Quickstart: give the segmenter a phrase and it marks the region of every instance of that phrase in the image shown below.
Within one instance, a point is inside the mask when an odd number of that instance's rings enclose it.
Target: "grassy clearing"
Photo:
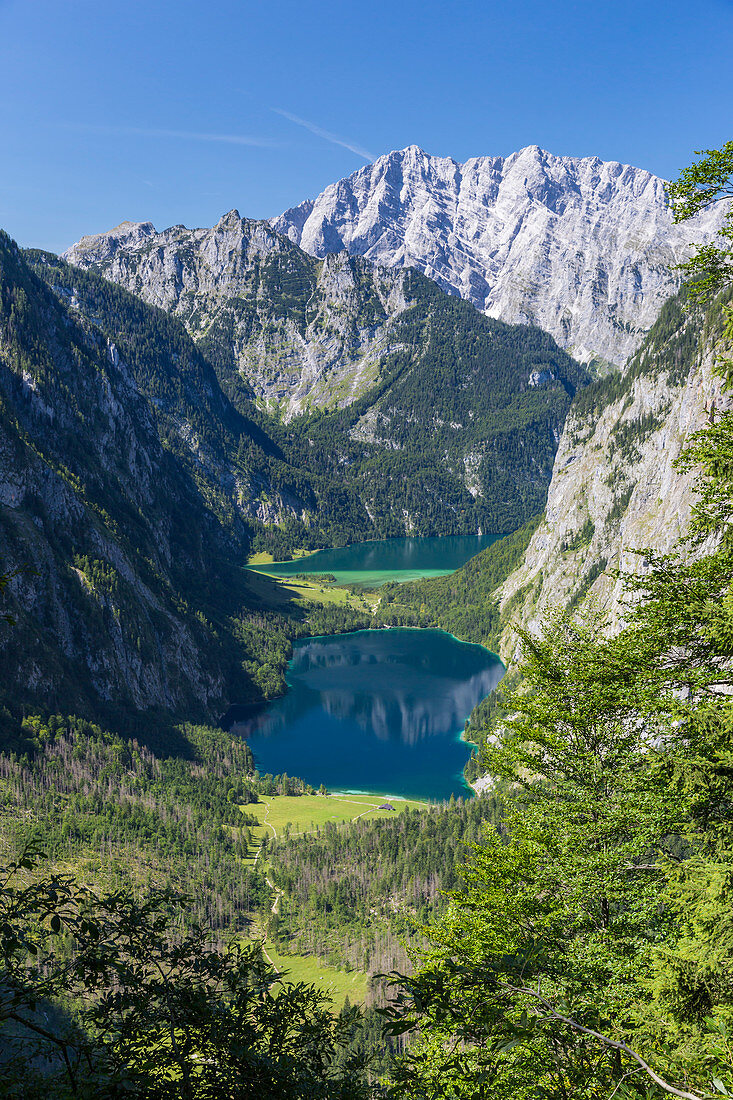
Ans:
[[[352,592],[345,588],[329,585],[322,585],[316,582],[289,579],[283,578],[279,583],[280,587],[288,591],[293,598],[303,606],[311,602],[349,606],[355,610],[372,614],[378,601],[377,593],[367,592]]]
[[[251,555],[247,560],[247,565],[268,564],[272,564],[275,560],[274,556],[269,552],[264,551]],[[318,551],[303,549],[294,549],[292,553],[293,560],[309,556]]]
[[[247,863],[253,863],[258,857],[259,847],[264,837],[281,837],[288,826],[291,835],[310,832],[328,822],[347,822],[363,816],[373,819],[387,818],[408,808],[424,809],[429,803],[413,800],[401,800],[382,795],[344,795],[260,796],[260,802],[243,806],[243,810],[258,817],[261,826],[252,828],[253,842],[256,847]],[[278,970],[285,972],[285,980],[315,984],[332,998],[337,1009],[342,1006],[347,995],[351,1003],[359,1004],[364,1002],[368,989],[368,976],[358,971],[347,972],[331,967],[314,956],[283,955],[269,942],[265,944],[266,954]],[[394,806],[394,810],[383,810],[378,807],[388,802]]]
[[[372,614],[379,600],[377,592],[352,592],[343,587],[287,577],[276,577],[250,569],[247,576],[247,585],[251,592],[264,604],[272,608],[283,608],[295,604],[306,609],[310,603],[329,604],[347,606],[357,611]]]
[[[335,1009],[341,1008],[347,996],[352,1004],[360,1004],[365,1000],[369,982],[366,974],[356,971],[348,972],[331,967],[312,956],[282,955],[272,944],[266,943],[266,952],[277,969],[286,981],[313,984],[333,999]]]
[[[361,817],[378,818],[388,818],[408,807],[421,809],[426,807],[428,803],[411,800],[389,800],[394,810],[379,810],[380,806],[388,800],[387,796],[352,794],[322,796],[318,795],[261,797],[261,802],[243,807],[247,812],[255,814],[261,821],[261,835],[282,836],[286,826],[290,826],[290,835],[310,832],[329,822],[347,822]]]

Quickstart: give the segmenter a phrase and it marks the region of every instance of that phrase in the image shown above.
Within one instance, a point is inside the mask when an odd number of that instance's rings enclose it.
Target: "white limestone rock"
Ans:
[[[672,355],[645,345],[626,368],[628,383],[596,416],[570,409],[555,460],[544,519],[533,535],[520,565],[497,592],[506,623],[498,650],[508,667],[518,656],[516,625],[535,632],[552,611],[590,604],[607,618],[605,628],[610,635],[621,627],[629,608],[623,583],[616,574],[641,574],[650,566],[642,551],[649,548],[663,554],[671,551],[688,532],[695,491],[696,472],[678,470],[674,464],[692,434],[707,425],[713,416],[733,405],[733,399],[713,369],[719,349],[714,335],[685,342],[685,334],[696,320],[679,310],[669,326]]]
[[[238,372],[263,407],[278,410],[287,420],[306,408],[346,406],[376,380],[383,355],[393,350],[389,322],[407,308],[406,271],[382,270],[344,253],[315,261],[264,222],[245,219],[232,209],[212,228],[192,229],[177,225],[157,233],[151,223],[125,223],[110,232],[85,237],[63,255],[75,266],[92,269],[151,303],[178,316],[198,343],[215,334],[222,355],[232,363],[218,364],[223,373]]]
[[[688,254],[690,243],[709,239],[720,224],[721,210],[712,210],[694,221],[674,227],[666,202],[663,181],[645,170],[596,158],[557,157],[532,145],[506,158],[481,156],[460,164],[450,158],[431,156],[413,145],[385,156],[325,189],[322,194],[272,219],[272,226],[315,257],[344,250],[386,266],[416,266],[445,290],[468,300],[484,313],[508,322],[535,323],[553,335],[560,345],[581,361],[600,360],[620,365],[634,352],[679,280],[670,269]]]

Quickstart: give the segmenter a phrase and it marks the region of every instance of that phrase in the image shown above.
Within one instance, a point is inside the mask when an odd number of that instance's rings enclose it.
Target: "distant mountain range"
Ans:
[[[542,506],[557,444],[573,392],[590,377],[538,327],[509,325],[481,314],[471,304],[447,295],[417,270],[384,268],[344,252],[317,260],[265,223],[247,219],[232,210],[213,228],[191,230],[178,226],[157,233],[151,223],[125,223],[108,233],[86,237],[65,254],[70,263],[114,281],[145,300],[176,315],[216,371],[221,386],[243,415],[275,413],[261,422],[290,462],[321,487],[317,524],[323,522],[325,500],[332,502],[334,520],[324,537],[341,543],[366,538],[511,530]]]
[[[251,698],[280,684],[278,672],[262,674],[261,629],[247,625],[262,605],[240,569],[252,547],[275,551],[391,536],[511,531],[542,509],[568,410],[579,388],[615,402],[627,372],[588,387],[591,375],[550,336],[554,323],[563,343],[616,362],[639,341],[676,282],[666,267],[715,227],[712,215],[691,231],[672,228],[660,181],[638,169],[551,157],[533,147],[503,161],[484,158],[461,167],[413,148],[387,156],[271,224],[228,213],[211,229],[156,231],[150,222],[125,223],[109,233],[83,238],[62,260],[48,253],[24,252],[0,234],[0,517],[3,532],[2,569],[33,567],[11,583],[9,606],[19,624],[0,650],[0,666],[9,689],[60,707],[109,703],[210,716],[230,698]],[[647,395],[653,384],[646,372],[634,392],[643,433],[621,405],[610,443],[620,455],[608,492],[597,487],[587,506],[558,504],[565,467],[556,471],[547,524],[560,514],[550,542],[536,535],[526,561],[551,544],[564,562],[570,546],[594,550],[605,522],[595,506],[602,500],[613,518],[636,499],[626,467],[655,455],[618,439],[648,434]],[[654,424],[663,423],[668,379],[655,384]],[[604,545],[584,586],[595,585],[609,555]],[[508,323],[479,311],[511,313],[540,325]],[[511,600],[535,606],[521,583]],[[601,403],[589,409],[586,432],[602,412]],[[565,431],[562,454],[577,446]]]
[[[415,145],[387,154],[271,221],[273,227],[316,257],[347,250],[384,266],[414,266],[436,281],[443,290],[472,302],[480,311],[509,322],[534,323],[553,335],[559,344],[581,362],[600,361],[621,365],[636,349],[679,281],[672,268],[686,255],[690,243],[706,239],[719,227],[720,211],[712,211],[692,222],[674,226],[667,206],[663,181],[645,170],[596,158],[557,157],[533,145],[506,157],[477,156],[461,164],[450,158],[431,156]]]
[[[688,255],[691,245],[709,239],[720,225],[721,211],[715,209],[676,227],[667,205],[664,181],[645,170],[596,158],[557,157],[533,145],[507,157],[477,157],[460,164],[450,158],[431,156],[414,145],[382,157],[267,223],[250,221],[231,211],[212,229],[189,230],[180,225],[157,233],[152,224],[125,222],[109,232],[85,237],[64,254],[71,263],[97,270],[158,305],[179,315],[197,340],[228,341],[236,365],[265,404],[292,412],[334,402],[344,405],[374,377],[376,359],[390,339],[384,323],[405,307],[401,281],[392,268],[418,268],[447,293],[463,298],[488,315],[511,323],[537,324],[580,362],[622,365],[635,350],[680,281],[673,267]],[[272,304],[283,306],[288,324],[272,334]],[[226,298],[249,303],[248,316],[233,319]],[[345,265],[342,253],[363,259],[360,266]],[[301,253],[287,252],[282,237],[299,246]],[[371,301],[365,312],[363,294],[354,294],[354,281]],[[309,265],[303,254],[326,261],[323,266]]]

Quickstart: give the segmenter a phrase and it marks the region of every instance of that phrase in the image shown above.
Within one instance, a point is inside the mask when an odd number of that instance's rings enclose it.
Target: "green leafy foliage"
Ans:
[[[730,898],[733,803],[730,696],[733,596],[733,469],[733,420],[726,413],[692,439],[681,464],[698,470],[699,499],[689,541],[666,558],[646,550],[647,569],[627,582],[632,596],[626,628],[611,639],[594,617],[557,616],[535,634],[520,632],[524,649],[518,683],[486,717],[492,722],[482,755],[483,765],[503,782],[504,815],[501,828],[487,833],[467,867],[465,887],[454,893],[451,907],[439,923],[422,928],[430,943],[390,1013],[396,1031],[417,1027],[420,1036],[397,1069],[394,1096],[521,1097],[678,1096],[696,1100],[733,1091],[731,1048],[733,950]]]
[[[406,810],[391,820],[358,820],[345,825],[328,825],[304,836],[289,836],[267,848],[274,882],[283,891],[278,918],[270,924],[279,946],[296,954],[315,954],[331,964],[376,974],[407,964],[404,938],[411,934],[416,920],[425,921],[445,909],[444,892],[459,884],[459,868],[468,845],[480,838],[484,822],[498,820],[498,801],[488,798],[455,801],[421,810]]]
[[[681,222],[722,201],[733,196],[733,141],[728,141],[721,148],[698,151],[699,160],[683,169],[678,179],[666,187],[676,222]],[[718,232],[718,244],[712,243],[698,246],[693,256],[679,267],[692,278],[691,291],[698,298],[707,298],[733,279],[733,211],[729,209],[724,217],[722,228]]]
[[[354,1011],[335,1017],[314,987],[278,981],[256,945],[233,942],[224,949],[215,947],[205,929],[194,925],[181,935],[175,918],[187,905],[182,897],[154,887],[141,903],[124,890],[100,895],[77,886],[72,877],[38,874],[39,849],[28,847],[0,881],[0,1026],[3,1032],[3,1095],[21,1100],[44,1096],[106,1098],[120,1097],[241,1100],[319,1097],[361,1100],[370,1094],[359,1056],[346,1051],[357,1021]],[[62,1026],[50,1029],[47,1012],[39,1018],[39,1002],[60,997],[75,1007]],[[28,885],[22,876],[36,871],[36,880]],[[333,1064],[337,1050],[343,1055],[338,1065]]]

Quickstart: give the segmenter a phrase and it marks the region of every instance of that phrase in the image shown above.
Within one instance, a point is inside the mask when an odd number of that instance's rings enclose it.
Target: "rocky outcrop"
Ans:
[[[5,700],[98,716],[103,705],[143,710],[157,707],[186,718],[214,719],[231,699],[258,696],[241,664],[248,655],[238,643],[236,620],[251,604],[235,563],[245,560],[250,536],[243,515],[256,508],[254,476],[246,480],[227,457],[249,438],[241,419],[220,391],[213,369],[201,358],[180,324],[94,276],[84,277],[49,255],[36,256],[36,265],[56,287],[39,278],[15,244],[0,233],[0,572],[19,571],[9,584],[3,609],[15,616],[15,626],[0,623],[0,680]],[[259,474],[272,502],[279,498]]]
[[[682,294],[668,302],[646,341],[621,375],[598,381],[577,396],[568,416],[555,460],[544,519],[530,541],[521,566],[510,575],[499,592],[504,627],[500,647],[503,660],[510,666],[516,655],[515,623],[532,631],[552,610],[578,607],[589,600],[607,616],[607,630],[614,633],[623,622],[626,604],[619,572],[637,574],[650,567],[643,551],[669,552],[687,532],[695,498],[693,473],[675,469],[675,463],[691,434],[705,426],[715,414],[733,403],[713,369],[720,340],[719,304],[706,316],[687,308]]]
[[[180,318],[195,341],[217,368],[220,378],[234,396],[242,385],[262,407],[281,413],[287,420],[303,410],[347,405],[372,385],[378,376],[381,358],[394,350],[389,323],[410,305],[405,295],[405,272],[382,270],[344,253],[315,260],[263,222],[244,219],[233,209],[212,228],[189,230],[180,225],[157,233],[151,223],[124,223],[108,233],[85,237],[64,255],[71,264],[91,269]]]
[[[448,292],[463,297],[487,314],[510,322],[534,323],[551,333],[560,345],[581,361],[602,360],[620,365],[633,353],[679,282],[671,268],[687,254],[690,243],[708,238],[719,226],[720,212],[712,211],[692,222],[674,226],[667,208],[663,181],[645,170],[596,158],[557,157],[533,145],[507,157],[478,156],[460,164],[450,158],[430,156],[414,145],[389,154],[332,185],[317,197],[271,220],[273,227],[316,257],[343,250],[387,267],[416,266]]]

